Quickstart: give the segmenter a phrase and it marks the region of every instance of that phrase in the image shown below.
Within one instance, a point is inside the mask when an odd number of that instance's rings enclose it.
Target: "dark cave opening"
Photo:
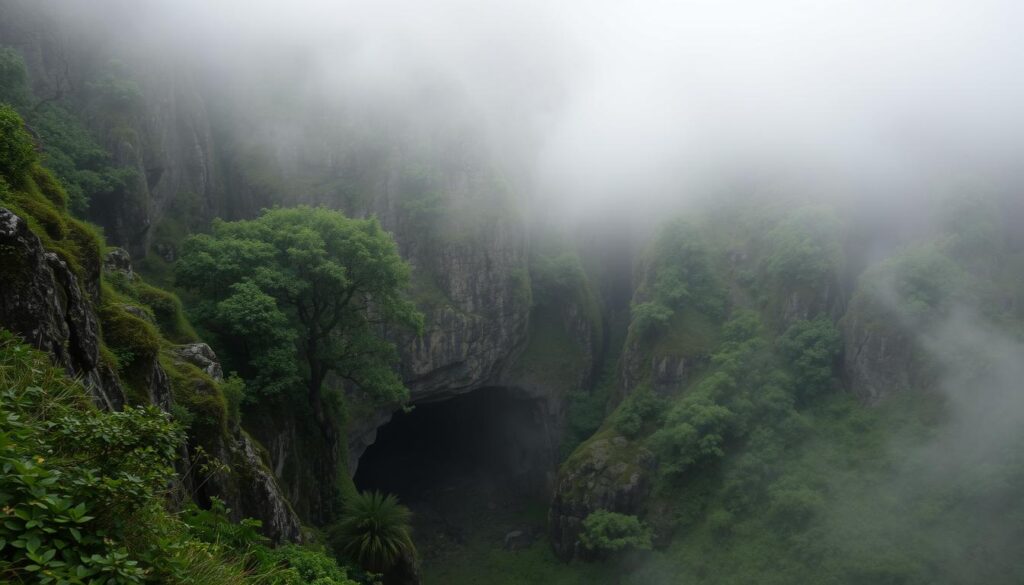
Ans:
[[[359,490],[377,490],[394,494],[414,512],[415,541],[426,559],[442,555],[446,549],[480,538],[500,540],[507,532],[518,530],[538,534],[543,531],[547,478],[554,465],[542,404],[504,387],[488,387],[444,401],[416,405],[412,412],[396,412],[391,421],[379,428],[376,440],[360,458],[354,480]]]

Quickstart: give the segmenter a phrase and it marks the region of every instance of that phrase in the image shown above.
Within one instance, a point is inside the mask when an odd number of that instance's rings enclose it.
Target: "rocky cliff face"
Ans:
[[[25,220],[7,209],[0,208],[0,268],[5,284],[0,289],[0,326],[21,335],[28,343],[50,354],[53,360],[88,387],[99,407],[113,410],[122,408],[126,402],[124,385],[112,367],[99,358],[102,338],[95,306],[99,301],[99,271],[86,271],[82,282],[57,254],[47,251],[40,239],[29,228]],[[267,535],[276,541],[300,539],[300,523],[267,467],[268,457],[243,429],[236,427],[203,448],[229,467],[230,472],[221,471],[206,480],[189,477],[189,471],[203,464],[194,452],[184,451],[183,497],[199,492],[224,499],[237,518],[254,517],[262,520]],[[151,403],[169,411],[173,404],[172,384],[158,356],[152,356],[142,367],[141,382]],[[173,358],[187,361],[201,368],[214,379],[219,379],[220,365],[206,344],[192,344],[172,350]],[[109,270],[130,270],[126,252],[114,251],[105,263]],[[82,264],[99,267],[98,257]],[[206,388],[206,392],[215,393],[217,388]]]
[[[0,5],[4,18],[0,20],[0,46],[14,46],[24,57],[36,103],[55,102],[79,117],[102,148],[110,152],[112,166],[132,171],[124,187],[111,192],[87,194],[92,197],[88,219],[103,226],[109,242],[126,248],[134,257],[141,258],[153,252],[173,258],[174,248],[168,243],[181,235],[161,233],[161,223],[174,232],[189,228],[182,223],[201,223],[224,213],[223,174],[219,168],[213,136],[200,86],[191,70],[174,62],[158,49],[122,48],[117,38],[104,37],[100,31],[82,33],[82,24],[56,6],[15,0],[4,0]],[[114,88],[106,92],[101,87],[114,74]]]
[[[886,308],[880,300],[862,291],[855,295],[843,319],[839,322],[844,341],[842,373],[848,389],[866,404],[875,404],[893,393],[912,388],[919,377],[921,357],[912,333],[906,329],[896,313]]]
[[[650,491],[650,473],[655,464],[653,456],[645,449],[628,441],[624,436],[616,436],[595,438],[581,446],[562,467],[549,512],[549,532],[556,555],[565,560],[587,556],[587,551],[581,547],[579,540],[583,520],[593,512],[600,510],[632,515],[639,513]]]
[[[264,533],[275,542],[296,542],[302,539],[301,523],[290,503],[283,493],[273,472],[269,467],[270,455],[240,426],[232,425],[226,434],[220,434],[202,446],[218,461],[226,465],[206,477],[189,473],[185,476],[188,488],[202,498],[219,497],[231,511],[232,520],[239,521],[245,518],[255,518],[262,522]],[[173,348],[174,359],[188,363],[199,368],[216,382],[222,381],[222,368],[213,350],[206,343],[190,343]],[[213,388],[197,388],[197,391],[215,392]],[[193,467],[201,463],[196,456]],[[200,380],[196,380],[197,386],[204,383]]]
[[[110,409],[120,408],[124,403],[124,391],[111,368],[99,360],[99,329],[96,316],[86,289],[63,261],[55,254],[46,250],[37,236],[30,231],[25,220],[6,209],[0,208],[0,271],[3,275],[4,286],[0,290],[0,324],[18,334],[37,348],[50,353],[56,363],[65,368],[71,376],[80,377],[92,393],[97,404]],[[98,290],[98,273],[92,287]]]
[[[170,64],[157,71],[149,71],[141,85],[145,93],[138,103],[136,113],[126,119],[108,121],[95,130],[113,156],[115,165],[134,169],[135,177],[124,191],[114,195],[111,201],[95,201],[91,207],[91,218],[103,226],[112,242],[127,248],[132,255],[141,258],[153,252],[169,262],[176,257],[176,240],[184,233],[162,234],[159,228],[164,221],[185,224],[176,229],[189,229],[186,223],[207,221],[223,209],[224,197],[212,134],[203,99],[189,74]]]

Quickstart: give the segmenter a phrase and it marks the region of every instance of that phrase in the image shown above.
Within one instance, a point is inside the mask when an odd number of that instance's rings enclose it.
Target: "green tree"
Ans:
[[[828,389],[833,376],[833,365],[841,350],[842,340],[839,331],[828,317],[821,317],[813,320],[802,320],[795,323],[779,338],[778,347],[793,373],[796,393],[800,400],[805,400]]]
[[[263,391],[282,391],[280,380],[302,378],[318,421],[324,422],[322,388],[327,375],[336,375],[383,400],[402,400],[407,392],[392,365],[397,358],[395,346],[384,338],[388,327],[394,325],[421,330],[423,317],[402,294],[409,281],[410,269],[398,254],[396,244],[376,219],[353,219],[331,209],[303,207],[268,210],[258,219],[233,222],[214,222],[212,234],[191,237],[184,243],[182,257],[176,268],[176,283],[199,294],[201,318],[225,341],[222,345],[233,360],[232,366],[250,374]]]
[[[816,285],[838,269],[842,255],[839,235],[841,231],[839,222],[832,212],[824,208],[806,207],[798,210],[781,222],[768,233],[766,267],[771,276],[782,281],[799,285]]]
[[[377,492],[363,492],[350,496],[346,501],[344,519],[337,525],[332,539],[340,552],[368,572],[381,573],[391,569],[403,556],[415,557],[416,553],[410,534],[410,511],[399,503],[394,495]]]
[[[0,105],[0,177],[13,187],[20,187],[32,165],[36,162],[37,158],[30,135],[26,132],[21,117],[10,106]]]

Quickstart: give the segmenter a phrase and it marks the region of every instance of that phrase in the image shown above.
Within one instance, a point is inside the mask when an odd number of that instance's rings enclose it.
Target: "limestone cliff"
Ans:
[[[0,259],[5,285],[0,290],[0,326],[21,335],[31,345],[49,353],[55,361],[89,388],[98,407],[119,410],[130,400],[125,394],[129,386],[101,354],[104,342],[123,332],[120,328],[146,322],[131,315],[130,307],[148,315],[139,307],[119,306],[129,316],[108,324],[108,331],[102,333],[97,308],[111,292],[101,291],[99,272],[81,271],[76,275],[66,260],[46,248],[25,219],[0,206]],[[299,520],[282,494],[266,465],[267,457],[245,431],[236,426],[205,441],[195,441],[183,452],[181,498],[202,494],[224,499],[236,518],[254,517],[262,520],[267,534],[276,541],[297,540],[301,537]],[[141,398],[166,410],[173,409],[175,388],[162,360],[173,355],[204,368],[212,380],[220,376],[215,356],[201,343],[184,347],[161,349],[154,353],[138,353],[130,366],[139,376],[130,380],[132,401]],[[206,463],[198,458],[198,446],[226,467],[209,478],[195,472]],[[195,391],[216,397],[217,387],[197,377]],[[124,266],[125,254],[120,250],[106,263],[108,267]],[[87,253],[76,257],[87,261],[78,264],[97,267],[101,264],[95,250],[92,259]],[[133,373],[123,369],[124,376]]]

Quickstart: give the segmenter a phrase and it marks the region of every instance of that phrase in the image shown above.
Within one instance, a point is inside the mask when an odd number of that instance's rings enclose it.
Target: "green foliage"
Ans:
[[[127,311],[121,297],[107,287],[102,294],[103,300],[97,311],[100,323],[102,337],[106,346],[117,357],[117,369],[119,377],[128,384],[131,394],[130,398],[140,404],[148,401],[148,385],[146,380],[150,373],[151,364],[159,353],[161,342],[159,333],[152,324]]]
[[[682,221],[675,221],[660,230],[651,247],[645,255],[644,279],[637,293],[644,301],[634,302],[631,308],[633,321],[631,327],[634,333],[642,337],[663,332],[675,314],[684,309],[715,317],[720,316],[724,309],[725,297],[724,290],[711,264],[709,248],[696,228]]]
[[[28,84],[24,61],[17,50],[0,47],[0,103],[5,102],[19,109],[38,136],[43,148],[43,162],[58,177],[63,189],[67,191],[71,210],[78,215],[85,214],[91,199],[99,199],[107,203],[113,203],[112,198],[127,191],[137,178],[137,172],[131,167],[115,167],[109,154],[85,126],[80,115],[71,112],[72,107],[67,99],[55,100],[40,100],[31,106],[34,97]],[[116,83],[104,78],[90,85],[90,96],[79,96],[98,104],[107,103],[109,96],[130,94],[126,82]],[[124,91],[110,89],[118,84]],[[119,103],[115,98],[112,107],[117,108]],[[6,137],[10,135],[6,130],[0,133]]]
[[[299,381],[299,367],[293,347],[298,333],[290,325],[288,317],[278,307],[277,301],[271,296],[264,293],[254,282],[244,281],[231,285],[231,295],[212,306],[200,306],[197,310],[198,317],[209,316],[205,321],[207,327],[217,327],[226,341],[241,340],[239,349],[225,351],[225,362],[240,368],[248,377],[253,388],[263,395],[281,394],[295,387]]]
[[[90,202],[95,201],[105,205],[117,205],[122,203],[121,199],[133,186],[138,177],[135,169],[127,166],[119,167],[113,165],[109,152],[102,147],[77,116],[60,105],[53,103],[48,103],[32,113],[30,120],[44,145],[44,157],[46,165],[55,173],[68,193],[71,210],[78,215],[84,214],[90,207]]]
[[[376,573],[382,573],[393,567],[402,557],[416,557],[416,552],[410,534],[409,522],[412,515],[407,508],[399,504],[396,496],[373,492],[363,492],[349,496],[346,502],[343,518],[332,531],[331,536],[334,547],[343,556],[350,559],[365,570]]]
[[[531,257],[530,268],[530,279],[533,301],[540,305],[563,303],[567,299],[576,299],[589,295],[588,279],[578,254],[570,251],[562,251],[556,254],[536,254]]]
[[[133,296],[151,310],[163,336],[169,340],[178,343],[187,343],[196,341],[198,337],[185,316],[181,302],[176,295],[148,284],[137,278],[133,282]]]
[[[409,223],[409,228],[419,234],[429,239],[438,236],[437,231],[445,210],[445,199],[443,193],[438,187],[439,179],[431,169],[423,165],[414,165],[403,170],[400,177],[398,189],[401,199],[400,205]]]
[[[31,137],[25,130],[22,119],[11,107],[0,104],[0,175],[10,186],[17,187],[22,185],[31,168],[38,161]]]
[[[813,320],[802,320],[793,324],[778,340],[778,349],[793,374],[793,380],[798,400],[803,402],[829,389],[833,376],[833,367],[842,347],[842,340],[838,330],[828,317],[820,317]]]
[[[190,506],[177,518],[166,512],[164,495],[175,474],[172,466],[185,436],[168,415],[153,407],[131,408],[121,412],[104,412],[94,408],[85,390],[52,365],[47,355],[29,348],[9,333],[0,329],[0,580],[7,583],[133,584],[147,582],[212,585],[258,583],[281,585],[354,585],[343,569],[322,552],[294,545],[272,550],[258,531],[259,521],[230,522],[228,510],[216,499],[208,511]]]
[[[957,301],[965,300],[969,290],[970,277],[958,264],[945,253],[943,243],[914,247],[874,268],[862,277],[863,288],[875,298],[883,300],[889,306],[895,308],[897,314],[913,323],[918,323],[946,314]]]
[[[217,383],[204,372],[195,366],[172,358],[166,353],[160,356],[160,363],[169,379],[175,403],[185,407],[189,413],[187,419],[189,424],[188,429],[190,439],[193,443],[208,444],[226,435],[231,415],[225,394],[222,389],[226,383],[221,384],[219,388]]]
[[[375,219],[351,219],[338,212],[320,208],[272,209],[253,221],[215,222],[212,234],[191,237],[185,242],[181,259],[176,268],[176,283],[197,293],[200,302],[195,313],[216,333],[226,364],[239,372],[257,392],[279,392],[299,375],[306,383],[313,409],[322,410],[321,385],[331,372],[355,383],[364,391],[384,401],[402,400],[407,392],[391,366],[397,356],[394,346],[381,336],[381,328],[390,325],[421,328],[422,317],[402,294],[409,281],[409,266],[399,257],[395,243]],[[293,359],[296,349],[304,363],[302,369]]]
[[[662,464],[662,472],[667,475],[678,476],[703,461],[722,457],[725,453],[724,446],[734,414],[727,408],[719,405],[703,394],[695,393],[687,397],[670,411],[665,426],[652,435],[650,442],[653,451],[657,453]]]
[[[234,524],[230,519],[230,511],[221,500],[213,498],[208,509],[203,509],[193,504],[189,505],[180,517],[195,538],[212,546],[220,555],[230,558],[248,572],[260,578],[253,580],[274,585],[356,585],[355,581],[349,579],[347,571],[322,551],[308,546],[292,545],[270,548],[266,539],[258,532],[261,524],[258,520],[246,519]]]
[[[120,63],[111,62],[102,76],[88,84],[88,89],[92,95],[93,100],[99,108],[116,112],[122,112],[134,110],[141,105],[143,95],[142,90],[138,83],[128,77],[125,69]]]
[[[569,393],[566,398],[566,430],[561,447],[561,451],[563,459],[569,456],[577,447],[596,432],[601,426],[605,420],[609,401],[618,384],[615,363],[609,360],[604,367],[597,384],[590,390],[578,389]]]
[[[723,326],[723,342],[711,358],[712,372],[704,378],[669,410],[664,425],[649,437],[649,446],[659,456],[660,470],[664,477],[678,481],[690,470],[722,458],[730,441],[742,439],[763,428],[791,429],[796,422],[792,384],[777,362],[764,338],[764,328],[756,313],[742,310]]]
[[[25,107],[29,101],[28,77],[23,58],[19,52],[12,48],[0,47],[0,104],[5,103],[17,108]]]
[[[633,327],[637,334],[642,336],[654,332],[663,330],[670,320],[674,313],[672,309],[658,302],[645,302],[634,304],[631,309],[633,321]]]
[[[0,491],[0,507],[5,519],[0,525],[0,576],[16,582],[31,580],[46,583],[140,583],[146,575],[136,550],[141,543],[128,542],[139,519],[154,507],[173,472],[171,466],[183,437],[179,429],[162,413],[152,407],[105,413],[93,409],[82,389],[50,365],[47,357],[20,344],[10,333],[0,332]]]
[[[269,551],[268,558],[272,560],[276,560],[278,564],[286,568],[274,580],[281,585],[357,585],[357,581],[350,579],[346,569],[338,565],[336,561],[322,551],[296,545],[287,545]]]
[[[586,549],[594,553],[603,554],[615,553],[631,549],[637,549],[646,550],[651,548],[651,530],[646,526],[635,516],[627,515],[602,510],[598,510],[588,515],[583,521],[582,525],[583,529],[580,535],[580,541]]]
[[[841,258],[841,248],[839,238],[841,231],[837,218],[828,210],[810,207],[799,209],[780,222],[768,235],[768,254],[765,261],[766,270],[770,276],[789,285],[816,285],[837,271]]]
[[[241,406],[246,399],[245,388],[245,383],[243,379],[232,373],[220,385],[220,389],[225,399],[227,410],[227,418],[228,424],[232,427],[239,427],[241,420]]]
[[[651,425],[659,425],[668,402],[654,393],[648,385],[641,385],[626,398],[611,417],[613,427],[628,438],[637,438],[643,430]]]

